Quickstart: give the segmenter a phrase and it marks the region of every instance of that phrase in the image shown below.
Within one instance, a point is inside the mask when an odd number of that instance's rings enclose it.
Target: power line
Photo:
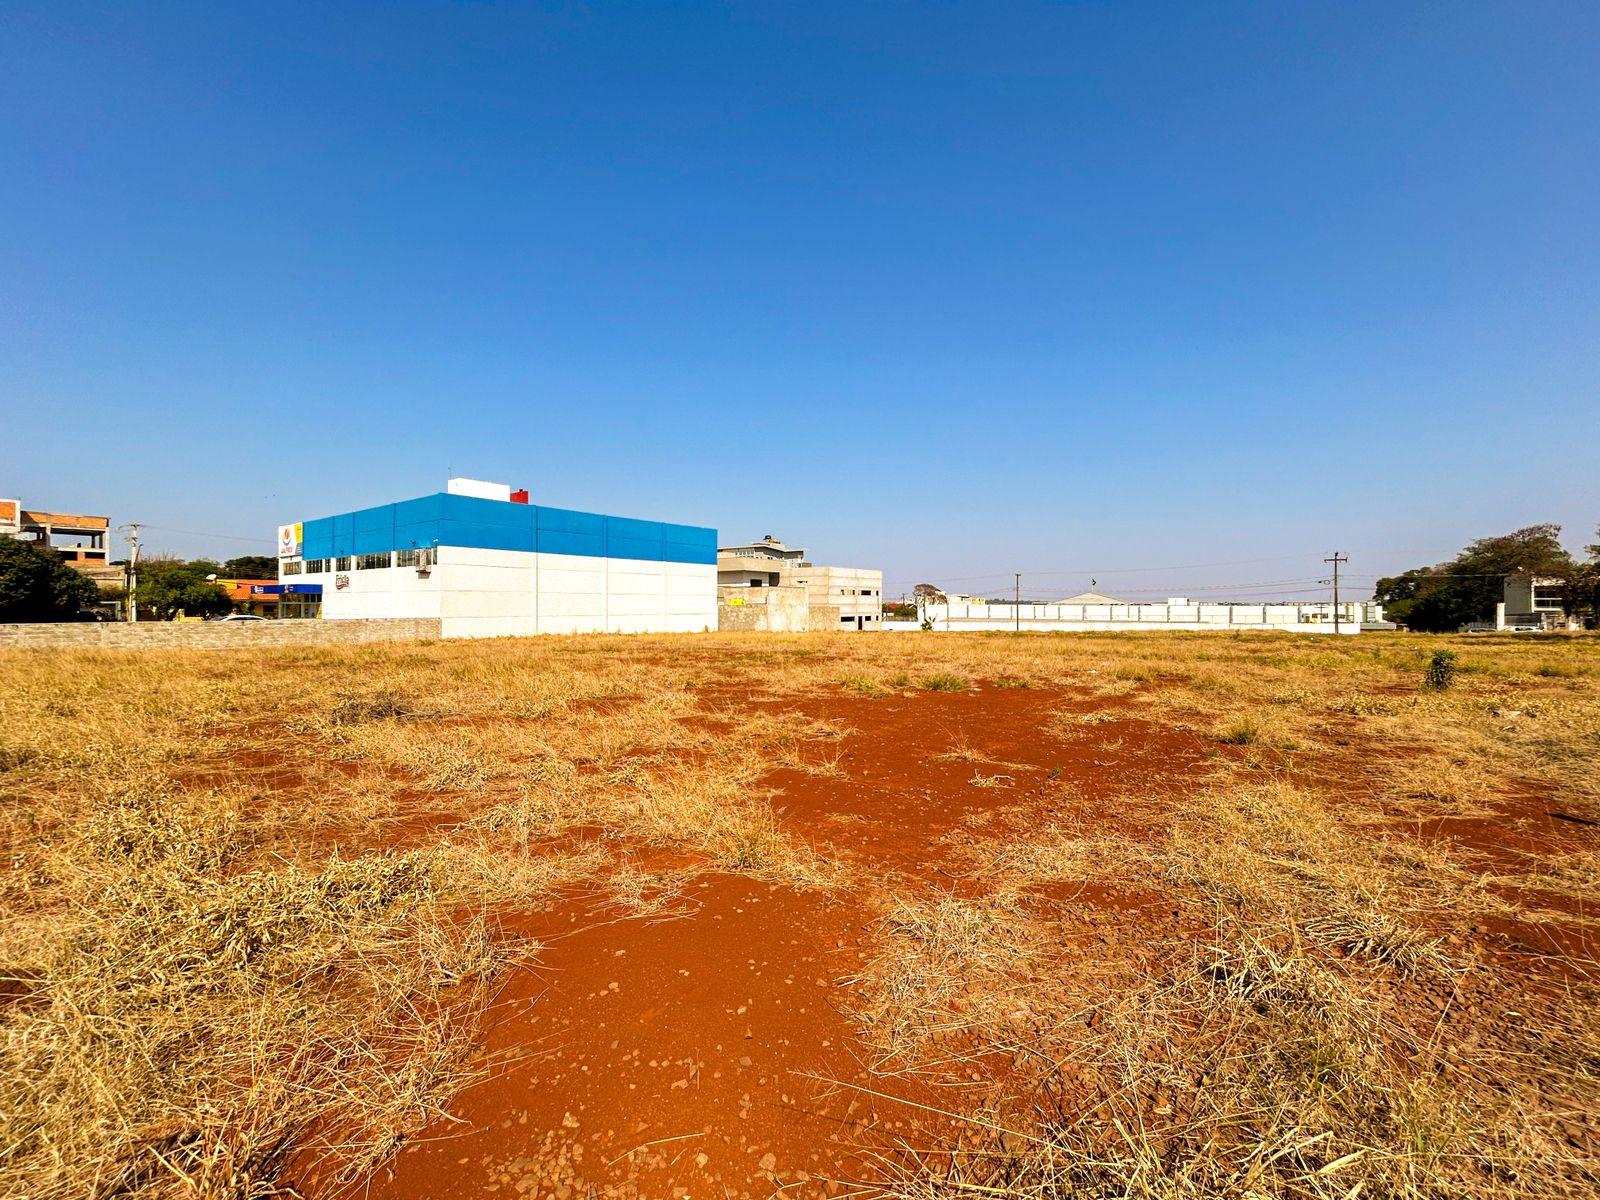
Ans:
[[[275,544],[273,539],[187,530],[145,523],[144,528],[159,530],[189,536],[202,537],[266,545]]]

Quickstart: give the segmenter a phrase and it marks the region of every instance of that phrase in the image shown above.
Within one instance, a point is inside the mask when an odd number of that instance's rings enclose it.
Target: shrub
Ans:
[[[1258,723],[1253,719],[1246,717],[1235,721],[1218,735],[1218,741],[1228,745],[1251,745],[1262,741],[1262,732]]]
[[[1427,690],[1442,691],[1452,686],[1458,669],[1455,652],[1448,650],[1439,650],[1434,652],[1425,671],[1424,686]]]
[[[968,680],[962,676],[951,672],[939,672],[923,678],[921,686],[925,690],[939,692],[961,692],[968,689]]]

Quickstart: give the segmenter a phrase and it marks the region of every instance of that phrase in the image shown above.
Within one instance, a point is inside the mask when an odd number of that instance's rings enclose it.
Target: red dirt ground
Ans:
[[[861,890],[929,880],[962,891],[957,848],[1037,814],[1041,802],[1091,809],[1130,789],[1170,790],[1199,778],[1209,748],[1197,739],[1126,719],[1095,727],[1095,736],[1069,742],[1040,735],[1039,721],[1064,706],[1088,711],[1098,705],[1029,689],[800,701],[717,696],[718,711],[771,707],[828,719],[853,731],[821,757],[839,756],[829,773],[779,769],[765,779],[786,827],[856,869],[857,888],[804,892],[740,876],[712,874],[691,882],[671,915],[618,921],[613,907],[572,900],[518,929],[546,945],[537,967],[514,972],[498,1001],[482,1050],[489,1059],[516,1061],[455,1098],[451,1124],[423,1131],[362,1191],[395,1200],[482,1195],[663,1197],[839,1194],[872,1172],[871,1153],[895,1150],[927,1113],[877,1096],[882,1091],[922,1105],[960,1107],[961,1096],[871,1073],[872,1053],[848,1012],[873,910]],[[958,745],[985,757],[981,763],[939,757]],[[1108,894],[1086,898],[1120,910],[1132,898]],[[1005,775],[1000,787],[972,787],[974,775]]]
[[[484,1195],[622,1198],[841,1194],[874,1175],[874,1156],[926,1136],[926,1112],[872,1094],[886,1092],[917,1104],[963,1108],[960,1092],[872,1074],[872,1053],[851,1016],[851,977],[870,950],[874,904],[904,886],[973,890],[962,849],[1054,812],[1128,835],[1145,832],[1171,797],[1198,785],[1224,747],[1114,711],[1115,718],[1067,739],[1047,735],[1040,725],[1052,712],[1109,709],[1110,703],[1045,691],[986,688],[963,693],[906,693],[877,698],[832,696],[797,700],[707,695],[718,720],[744,707],[797,711],[850,729],[848,736],[815,754],[827,771],[777,770],[765,778],[785,827],[854,869],[846,888],[802,891],[734,874],[693,877],[669,912],[620,920],[603,902],[576,897],[529,919],[521,931],[544,943],[537,965],[510,974],[482,1043],[486,1060],[511,1063],[454,1098],[451,1121],[421,1132],[360,1192],[385,1200],[433,1200]],[[1075,884],[1063,929],[1088,957],[1108,938],[1151,939],[1176,932],[1179,916],[1159,894]],[[940,757],[957,748],[983,757],[977,762]],[[1002,777],[996,786],[974,786],[974,777]]]

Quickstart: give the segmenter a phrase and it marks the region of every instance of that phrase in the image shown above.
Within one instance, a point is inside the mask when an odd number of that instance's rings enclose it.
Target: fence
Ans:
[[[1161,630],[1281,630],[1330,634],[1335,631],[1334,606],[1327,603],[1299,604],[1235,604],[1192,602],[1185,604],[977,604],[960,603],[930,604],[923,611],[937,630],[1077,630],[1088,631]],[[1358,633],[1364,615],[1360,603],[1340,604],[1338,632],[1350,634]]]

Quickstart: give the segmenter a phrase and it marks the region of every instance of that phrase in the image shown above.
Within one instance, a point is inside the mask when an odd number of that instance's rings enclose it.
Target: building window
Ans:
[[[303,565],[301,561],[297,559],[289,559],[281,562],[280,567],[280,575],[298,575],[302,573]]]
[[[335,570],[343,572],[351,571],[352,567],[352,561],[351,556],[337,556]]]
[[[391,556],[388,552],[372,554],[364,554],[356,556],[355,567],[360,570],[379,569],[391,567]]]
[[[415,567],[420,565],[422,552],[418,549],[398,550],[395,557],[395,565],[399,567]]]
[[[323,559],[305,560],[304,565],[305,573],[309,574],[326,573],[331,569],[331,559]]]

